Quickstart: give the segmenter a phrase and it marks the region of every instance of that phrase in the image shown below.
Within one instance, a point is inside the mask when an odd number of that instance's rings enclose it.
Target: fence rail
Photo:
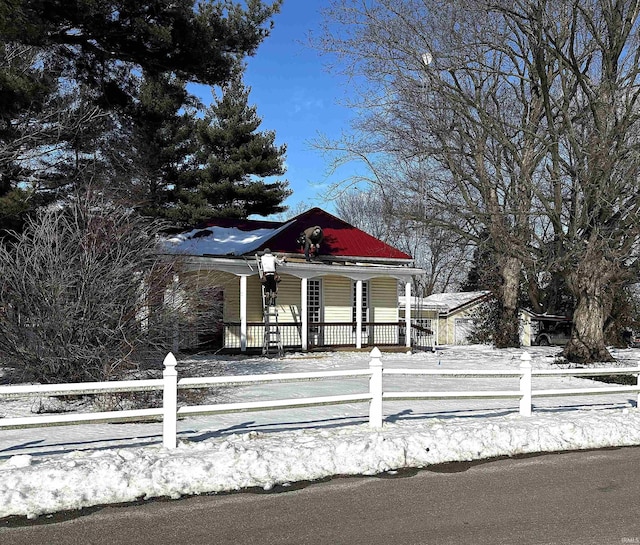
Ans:
[[[9,398],[22,397],[26,395],[32,395],[63,396],[126,392],[162,390],[163,383],[163,379],[151,379],[149,380],[119,381],[55,384],[20,385],[5,387],[0,387],[0,398]]]
[[[350,370],[300,373],[287,373],[266,375],[266,374],[234,376],[201,377],[187,378],[183,378],[178,381],[178,389],[201,388],[205,388],[216,386],[247,384],[282,383],[308,381],[315,381],[324,379],[341,378],[355,378],[365,376],[370,376],[371,372],[368,368],[359,370]]]
[[[27,396],[57,396],[142,391],[163,391],[163,407],[155,408],[89,413],[70,413],[28,417],[0,418],[0,429],[140,420],[163,420],[163,446],[174,449],[177,441],[177,418],[189,416],[369,402],[369,425],[379,429],[383,424],[383,401],[466,399],[519,399],[520,415],[529,416],[532,411],[532,398],[623,393],[634,393],[639,395],[636,406],[640,406],[640,368],[547,369],[532,371],[529,353],[523,353],[519,370],[484,370],[384,369],[379,348],[373,348],[368,368],[362,369],[317,372],[208,377],[188,377],[178,380],[175,357],[170,352],[165,359],[162,379],[133,381],[76,384],[0,386],[0,399]],[[360,378],[370,378],[368,391],[345,395],[177,407],[177,394],[179,390],[224,386]],[[519,378],[519,388],[511,390],[439,391],[383,391],[383,378],[385,376],[415,376],[457,378]],[[549,376],[602,376],[607,375],[636,375],[636,385],[533,390],[531,378]]]

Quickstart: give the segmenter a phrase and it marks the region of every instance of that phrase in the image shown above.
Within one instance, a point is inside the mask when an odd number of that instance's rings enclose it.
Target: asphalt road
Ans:
[[[18,526],[8,526],[6,521],[0,521],[0,545],[98,545],[129,544],[141,545],[344,544],[352,545],[485,544],[640,545],[640,448],[635,448],[557,454],[470,464],[454,464],[392,477],[339,478],[280,493],[246,493],[188,498],[176,501],[152,501],[133,506],[101,508],[72,517],[46,517]]]

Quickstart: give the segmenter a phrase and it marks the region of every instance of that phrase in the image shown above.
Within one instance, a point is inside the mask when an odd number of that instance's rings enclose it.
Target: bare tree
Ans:
[[[494,2],[495,9],[513,22],[530,45],[535,65],[549,63],[558,67],[552,79],[542,70],[532,70],[531,78],[544,104],[547,130],[551,137],[546,167],[541,173],[541,183],[535,187],[536,195],[551,228],[550,236],[544,240],[553,251],[550,267],[562,273],[576,302],[573,335],[564,352],[568,359],[587,362],[612,359],[605,346],[604,331],[617,291],[633,278],[640,231],[640,204],[636,196],[640,187],[639,121],[640,62],[640,2],[631,0],[583,1]]]
[[[487,9],[482,2],[421,0],[379,0],[373,3],[360,0],[336,0],[325,14],[330,24],[319,47],[337,56],[345,72],[354,79],[364,76],[366,82],[359,107],[361,115],[357,130],[375,138],[368,138],[365,145],[375,144],[377,153],[383,153],[396,171],[404,174],[394,182],[415,210],[414,220],[425,220],[424,209],[440,220],[442,228],[475,244],[487,235],[500,272],[501,284],[495,288],[502,313],[495,341],[498,346],[515,346],[519,344],[518,301],[521,270],[532,259],[531,252],[533,194],[531,189],[537,169],[545,154],[543,105],[534,92],[527,75],[532,61],[528,44],[517,37],[509,21],[503,16]]]
[[[25,230],[12,242],[0,247],[0,270],[3,280],[0,296],[0,352],[18,380],[34,380],[42,382],[75,382],[113,379],[134,370],[151,356],[159,361],[169,347],[167,331],[171,320],[166,305],[155,305],[150,303],[163,297],[174,266],[160,257],[157,250],[158,226],[142,220],[127,210],[93,200],[45,209],[34,219],[29,220]]]
[[[373,188],[369,191],[352,188],[351,190],[341,193],[336,200],[336,209],[337,215],[346,220],[353,225],[377,238],[387,241],[391,238],[391,228],[390,221],[385,215],[385,211],[381,195]]]
[[[423,218],[419,221],[415,221],[414,210],[407,211],[403,209],[404,203],[393,194],[387,195],[382,192],[377,185],[365,191],[354,189],[341,193],[336,202],[337,213],[354,225],[413,256],[417,265],[427,270],[425,275],[414,279],[414,291],[424,297],[436,292],[442,292],[459,287],[465,277],[469,264],[471,253],[465,242],[442,228],[439,218]]]
[[[611,359],[604,343],[603,329],[612,309],[615,291],[631,279],[639,240],[638,193],[640,156],[638,149],[639,2],[631,0],[584,1],[536,0],[417,0],[365,2],[361,0],[335,0],[327,12],[327,36],[319,46],[336,55],[348,76],[365,79],[357,130],[368,135],[398,171],[405,171],[406,193],[413,199],[424,199],[430,208],[450,210],[461,220],[468,239],[479,243],[479,233],[489,234],[487,244],[500,271],[501,283],[497,290],[502,309],[502,345],[516,344],[517,330],[516,310],[518,290],[523,270],[535,293],[537,278],[561,275],[575,300],[573,338],[564,351],[568,359],[585,362]]]

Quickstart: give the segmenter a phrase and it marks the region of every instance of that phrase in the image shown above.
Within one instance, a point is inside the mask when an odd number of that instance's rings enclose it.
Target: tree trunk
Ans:
[[[501,267],[502,284],[499,296],[501,308],[494,342],[497,348],[520,347],[520,335],[518,305],[518,300],[520,281],[520,276],[522,265],[521,260],[515,257],[510,257],[505,259]]]
[[[581,363],[590,363],[615,360],[607,349],[604,340],[604,326],[605,314],[604,305],[601,298],[585,292],[579,296],[573,319],[573,329],[571,338],[564,350],[563,354],[569,361]]]
[[[585,256],[578,266],[568,277],[568,285],[577,302],[573,317],[573,326],[571,339],[564,349],[563,354],[569,361],[580,363],[590,363],[615,360],[606,348],[604,337],[604,325],[608,312],[607,305],[608,299],[607,288],[612,278],[615,266],[589,247]]]

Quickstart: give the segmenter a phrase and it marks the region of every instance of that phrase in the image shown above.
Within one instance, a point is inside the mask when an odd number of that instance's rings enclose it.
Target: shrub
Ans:
[[[28,222],[23,232],[0,248],[0,270],[3,280],[0,296],[0,351],[15,380],[31,380],[45,383],[60,382],[101,381],[119,378],[152,357],[160,362],[169,347],[166,341],[172,310],[163,304],[163,292],[173,274],[173,264],[160,257],[157,248],[159,226],[144,220],[126,208],[90,201],[42,211]]]

